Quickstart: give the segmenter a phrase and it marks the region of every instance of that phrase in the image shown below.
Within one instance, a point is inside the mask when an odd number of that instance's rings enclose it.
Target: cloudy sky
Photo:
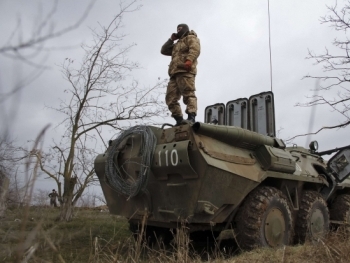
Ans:
[[[125,14],[123,32],[127,34],[124,40],[124,44],[137,43],[129,55],[130,59],[139,62],[142,68],[133,73],[133,78],[146,86],[154,85],[158,79],[165,79],[170,58],[160,54],[160,48],[175,30],[178,24],[187,23],[198,35],[201,45],[196,84],[199,110],[197,120],[203,122],[205,106],[250,96],[271,89],[270,78],[268,20],[267,0],[252,0],[248,1],[230,0],[190,0],[144,0],[136,3],[143,6],[137,11]],[[307,96],[311,96],[316,83],[309,79],[301,79],[306,75],[323,75],[322,67],[313,65],[314,61],[305,59],[308,49],[321,54],[327,46],[332,50],[332,41],[335,37],[345,35],[325,25],[320,24],[319,18],[328,13],[326,5],[332,5],[336,2],[332,0],[270,0],[273,82],[273,90],[275,98],[276,130],[280,130],[279,137],[285,139],[307,132],[310,120],[311,108],[294,107],[297,102],[308,102]],[[1,131],[9,130],[13,138],[22,143],[34,139],[43,127],[48,123],[52,124],[50,131],[46,134],[45,141],[48,146],[52,138],[59,137],[62,130],[55,128],[63,116],[48,108],[58,106],[60,98],[64,97],[64,91],[69,85],[62,77],[59,66],[67,58],[73,59],[78,64],[83,54],[80,45],[92,39],[90,28],[97,28],[99,23],[105,26],[119,10],[119,1],[105,0],[96,0],[88,15],[78,28],[44,44],[50,51],[37,53],[31,49],[29,61],[45,67],[41,74],[17,93],[0,105]],[[0,48],[6,45],[15,44],[31,35],[36,27],[54,5],[54,1],[2,0],[0,4],[0,19],[1,29]],[[0,54],[0,92],[5,92],[17,86],[38,72],[38,66],[32,67],[22,61]],[[56,29],[64,28],[73,24],[83,15],[89,3],[85,0],[60,0],[49,24]],[[320,150],[350,145],[349,128],[336,131],[326,131],[311,138],[319,141]],[[327,108],[317,107],[313,118],[315,130],[323,126],[337,124],[343,119]],[[294,143],[305,146],[306,137],[294,139]],[[329,91],[328,97],[336,97],[335,92]],[[173,122],[170,117],[163,122]],[[340,6],[344,1],[337,1]]]

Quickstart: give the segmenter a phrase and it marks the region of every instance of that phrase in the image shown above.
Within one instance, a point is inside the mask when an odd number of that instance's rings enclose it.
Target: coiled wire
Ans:
[[[107,157],[105,169],[105,174],[111,187],[120,194],[124,194],[130,198],[136,196],[139,192],[144,190],[147,186],[148,178],[149,173],[154,151],[156,146],[156,138],[154,134],[151,129],[147,126],[139,125],[130,128],[122,133],[112,144]],[[136,163],[135,161],[127,160],[121,164],[116,164],[114,161],[114,155],[118,152],[118,148],[121,142],[127,137],[131,135],[135,135],[140,133],[141,137],[141,143],[140,147],[141,159],[141,163]],[[127,173],[127,171],[123,167],[123,165],[134,163],[134,165],[140,165],[140,170],[138,178],[135,180],[134,176]],[[133,142],[131,147],[134,147]],[[121,174],[123,170],[124,174]]]

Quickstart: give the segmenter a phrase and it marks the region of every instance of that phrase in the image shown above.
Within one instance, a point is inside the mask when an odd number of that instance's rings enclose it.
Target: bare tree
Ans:
[[[308,75],[304,78],[314,79],[322,81],[321,85],[317,85],[315,94],[310,97],[311,101],[304,103],[298,103],[297,106],[308,107],[313,107],[317,105],[324,105],[328,107],[334,112],[341,116],[342,120],[336,124],[330,124],[319,127],[316,131],[297,136],[316,134],[325,129],[334,129],[347,127],[350,123],[350,90],[349,86],[350,80],[350,41],[348,37],[348,33],[350,28],[350,1],[348,0],[343,7],[338,7],[337,3],[333,6],[327,6],[329,14],[320,18],[321,24],[326,24],[332,27],[337,31],[340,31],[344,33],[344,37],[340,39],[336,37],[333,41],[334,50],[331,51],[326,48],[324,53],[320,54],[316,54],[309,50],[307,58],[314,60],[316,65],[321,65],[325,74],[324,76],[314,76]],[[335,98],[333,94],[337,94]]]
[[[122,46],[121,44],[125,36],[119,32],[122,25],[122,16],[127,13],[135,11],[139,7],[134,7],[136,0],[128,3],[122,2],[119,12],[107,26],[102,26],[97,30],[92,30],[93,39],[91,43],[82,46],[85,54],[80,65],[75,67],[72,59],[67,58],[62,66],[62,74],[69,84],[65,90],[69,96],[67,100],[62,100],[59,107],[54,109],[63,114],[65,118],[59,125],[64,126],[65,131],[60,142],[52,145],[50,152],[44,153],[39,151],[31,153],[38,158],[42,171],[56,182],[60,199],[61,207],[60,220],[71,221],[73,208],[87,187],[95,181],[93,163],[97,153],[95,149],[97,144],[102,141],[102,127],[108,127],[115,131],[121,130],[139,121],[150,121],[154,117],[165,116],[166,110],[163,100],[164,80],[151,87],[140,87],[137,81],[133,81],[128,85],[126,80],[132,70],[138,68],[138,64],[128,60],[127,54],[134,45]]]

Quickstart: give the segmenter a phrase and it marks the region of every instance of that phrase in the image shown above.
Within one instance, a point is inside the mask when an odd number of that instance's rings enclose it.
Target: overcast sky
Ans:
[[[205,106],[221,102],[225,104],[229,101],[270,90],[270,80],[268,20],[267,0],[252,0],[248,1],[230,0],[194,0],[190,1],[184,0],[145,0],[138,3],[142,5],[140,10],[125,14],[123,32],[127,34],[124,44],[137,43],[129,55],[129,59],[139,62],[142,68],[133,73],[133,77],[146,86],[154,85],[158,79],[168,78],[167,71],[170,58],[160,54],[160,48],[181,23],[187,23],[197,34],[201,43],[201,52],[196,80],[198,103],[198,112],[197,121],[203,121]],[[336,32],[328,26],[320,24],[319,18],[327,13],[326,5],[332,5],[336,2],[332,0],[270,0],[273,82],[273,90],[275,98],[276,130],[281,130],[279,137],[286,139],[298,134],[307,133],[311,109],[295,107],[296,102],[308,102],[307,96],[312,96],[316,81],[307,79],[302,81],[304,75],[323,75],[322,67],[313,65],[314,61],[305,59],[308,48],[320,54],[327,47],[332,49],[332,40],[337,36],[344,36],[342,32]],[[60,136],[60,128],[54,129],[63,116],[45,106],[58,106],[60,98],[64,97],[64,90],[70,85],[63,79],[58,66],[67,58],[73,59],[78,64],[83,54],[80,45],[85,42],[91,40],[90,28],[98,28],[98,23],[106,25],[119,10],[119,1],[97,0],[86,18],[78,28],[54,40],[46,42],[46,47],[60,47],[55,51],[43,52],[32,59],[36,63],[48,67],[42,74],[20,92],[1,105],[1,133],[8,127],[12,136],[22,143],[34,139],[46,124],[51,123],[53,128],[45,136],[46,146],[50,143],[52,138]],[[0,47],[7,44],[19,21],[21,22],[18,33],[11,41],[15,44],[20,35],[24,39],[31,34],[35,26],[53,5],[54,1],[0,0],[0,18],[1,30]],[[3,92],[18,85],[21,80],[33,74],[37,68],[29,67],[22,62],[0,55],[0,91]],[[63,28],[72,24],[80,18],[88,4],[87,0],[73,1],[63,0],[58,2],[57,10],[52,18],[55,28]],[[311,138],[319,141],[320,151],[350,144],[349,128],[336,131],[326,131]],[[342,121],[341,116],[331,112],[328,108],[317,107],[314,116],[314,130],[327,125],[333,125]],[[305,146],[306,137],[295,139],[295,143]],[[329,91],[328,97],[336,97],[335,92]],[[174,122],[170,117],[163,122]],[[341,6],[343,1],[337,1]]]

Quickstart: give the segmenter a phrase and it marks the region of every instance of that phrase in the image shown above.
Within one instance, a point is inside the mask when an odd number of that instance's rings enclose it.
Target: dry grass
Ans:
[[[287,246],[277,249],[262,248],[247,252],[241,253],[229,260],[221,262],[248,263],[271,263],[299,263],[301,262],[306,263],[311,262],[328,263],[332,262],[337,263],[344,262],[350,262],[350,234],[346,228],[339,228],[337,231],[331,232],[325,240],[320,240],[313,242],[308,242],[303,245]]]
[[[110,247],[109,243],[115,246],[119,243],[127,244],[130,237],[127,221],[123,219],[112,216],[108,213],[102,213],[97,211],[81,210],[76,210],[74,220],[70,222],[57,223],[55,220],[60,210],[49,207],[35,207],[29,209],[29,213],[26,217],[24,213],[25,209],[21,209],[7,210],[5,218],[0,219],[0,262],[22,262],[23,258],[30,256],[31,260],[28,262],[89,262],[94,253],[94,242],[98,239],[100,248]]]
[[[174,241],[166,247],[159,241],[150,248],[140,235],[135,241],[128,229],[128,224],[125,219],[113,216],[108,213],[104,213],[94,210],[81,209],[76,211],[75,217],[72,222],[58,223],[54,221],[59,211],[53,208],[45,207],[29,208],[28,215],[24,214],[24,209],[8,210],[5,218],[0,219],[0,262],[104,262],[108,263],[117,262],[181,262],[188,263],[205,262],[226,263],[261,262],[265,263],[276,262],[282,263],[307,262],[350,262],[350,233],[344,228],[330,233],[327,239],[301,245],[284,247],[277,249],[258,249],[247,252],[239,252],[238,246],[215,248],[215,244],[198,246],[188,238],[185,228],[178,229],[174,234]],[[235,254],[227,253],[231,249]],[[22,221],[27,218],[26,222]]]

